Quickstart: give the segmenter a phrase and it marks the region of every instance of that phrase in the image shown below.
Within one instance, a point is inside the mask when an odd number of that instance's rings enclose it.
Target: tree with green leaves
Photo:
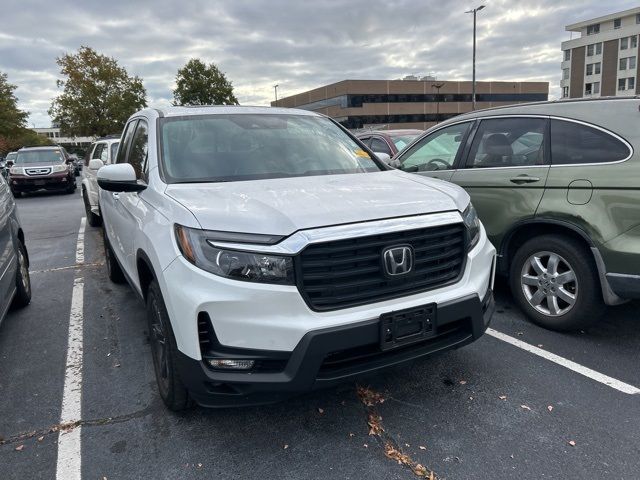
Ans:
[[[174,105],[238,105],[239,103],[233,92],[233,88],[232,84],[214,63],[207,65],[199,59],[190,59],[183,68],[179,69],[176,78],[176,87],[173,91],[174,99]]]
[[[26,145],[38,145],[51,143],[46,138],[39,136],[32,130],[26,128],[28,113],[20,109],[17,104],[17,98],[14,92],[17,87],[9,82],[6,74],[0,72],[0,157],[4,157],[7,153],[18,149]]]
[[[101,136],[120,133],[129,117],[137,111],[146,106],[146,91],[139,77],[129,75],[125,68],[121,67],[115,59],[98,53],[90,47],[82,46],[76,54],[66,54],[58,58],[57,62],[65,79],[57,82],[58,87],[64,90],[53,102],[48,112],[54,123],[59,125],[63,134],[71,136]]]

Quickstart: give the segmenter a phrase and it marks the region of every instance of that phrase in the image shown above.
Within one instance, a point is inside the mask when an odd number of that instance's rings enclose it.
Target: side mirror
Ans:
[[[102,189],[113,192],[138,192],[147,188],[147,185],[138,181],[133,167],[127,163],[107,165],[98,170],[97,177],[98,184]]]
[[[374,152],[379,160],[387,164],[390,164],[391,160],[391,158],[389,154],[382,152]]]
[[[89,169],[92,170],[99,170],[102,166],[103,168],[104,164],[102,160],[98,159],[91,159],[89,163]]]

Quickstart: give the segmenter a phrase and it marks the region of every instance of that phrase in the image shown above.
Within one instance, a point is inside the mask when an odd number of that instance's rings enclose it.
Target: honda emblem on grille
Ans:
[[[413,249],[407,245],[390,247],[384,250],[382,254],[382,258],[385,269],[387,275],[392,276],[396,276],[408,274],[413,269],[414,258]]]

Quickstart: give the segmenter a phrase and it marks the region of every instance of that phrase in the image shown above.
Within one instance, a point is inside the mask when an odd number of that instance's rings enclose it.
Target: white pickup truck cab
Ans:
[[[132,116],[125,127],[115,163],[98,170],[108,272],[112,281],[128,281],[146,304],[153,357],[160,396],[171,410],[185,409],[192,401],[205,406],[232,406],[266,403],[470,343],[484,334],[493,312],[492,287],[496,254],[465,192],[455,185],[390,169],[352,135],[333,120],[311,112],[289,109],[221,106],[145,109]]]

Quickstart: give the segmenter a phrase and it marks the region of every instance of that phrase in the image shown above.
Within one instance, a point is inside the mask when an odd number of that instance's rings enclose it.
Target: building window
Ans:
[[[627,68],[627,58],[621,58],[619,61],[619,70],[626,70]]]
[[[571,57],[571,50],[565,50],[564,53],[564,61],[570,61]]]
[[[634,90],[635,88],[635,77],[631,77],[627,79],[627,89],[630,90]]]
[[[589,35],[596,34],[600,32],[600,24],[593,24],[588,26],[587,27],[587,35]]]
[[[618,18],[614,19],[614,29],[620,29],[621,27],[621,18]]]
[[[569,79],[569,73],[570,69],[569,68],[565,68],[564,70],[563,68],[563,78],[564,80]]]
[[[600,82],[594,82],[590,83],[586,83],[585,86],[585,95],[592,95],[599,94],[600,92]]]
[[[624,91],[626,86],[626,79],[623,78],[618,80],[618,91]]]
[[[628,37],[625,37],[620,39],[620,50],[624,50],[628,49]]]
[[[596,46],[596,55],[600,55],[602,52],[602,43],[597,43]]]
[[[587,45],[587,56],[593,56],[594,54],[594,50],[595,44],[589,44],[591,45]]]
[[[593,64],[587,64],[586,67],[586,75],[588,76],[593,74]]]
[[[636,14],[636,24],[640,24],[640,14]]]
[[[600,82],[593,82],[593,94],[599,94],[600,92]]]
[[[585,95],[591,95],[592,93],[592,83],[586,83],[585,86]]]
[[[637,48],[637,36],[631,36],[630,39],[630,48]]]
[[[594,64],[594,74],[599,75],[601,72],[601,64],[602,63],[598,62]]]
[[[632,57],[628,57],[628,68],[631,69],[635,69],[636,67],[636,57],[634,56]]]
[[[564,86],[562,90],[562,97],[565,98],[569,97],[569,88],[568,86]]]

